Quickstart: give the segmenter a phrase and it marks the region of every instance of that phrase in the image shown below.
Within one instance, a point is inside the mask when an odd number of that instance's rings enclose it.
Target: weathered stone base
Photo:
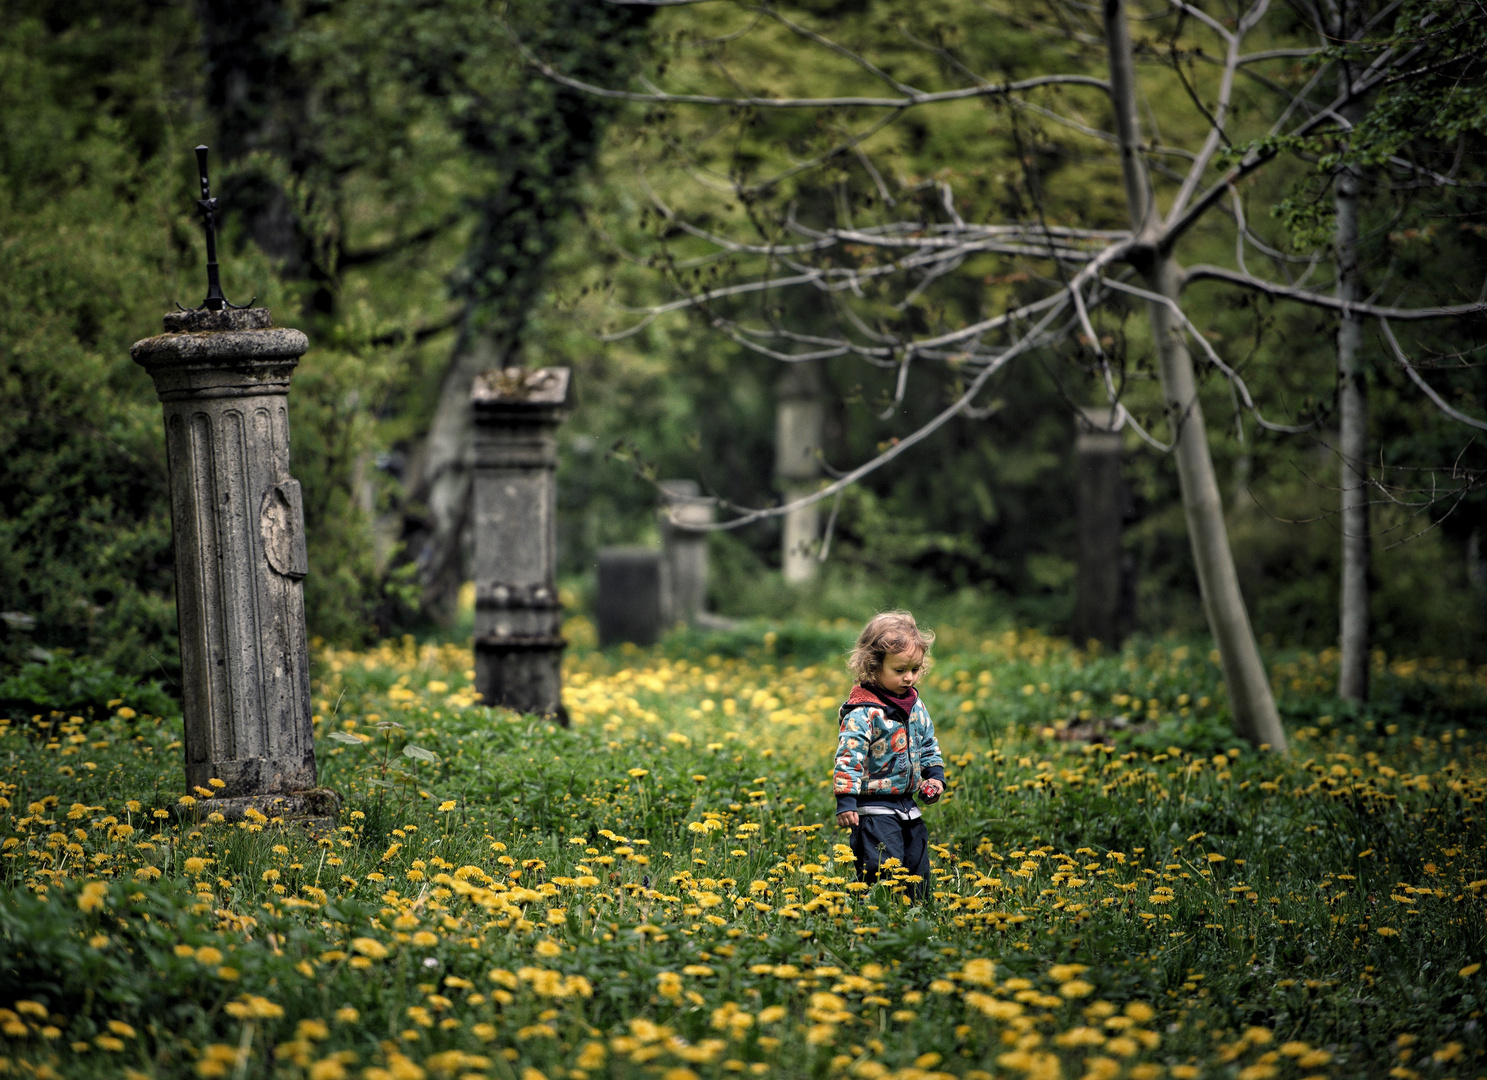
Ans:
[[[230,823],[246,819],[250,808],[273,822],[301,825],[314,830],[328,830],[334,828],[342,803],[342,795],[331,789],[318,787],[308,790],[251,796],[199,799],[193,808],[181,812],[195,815],[203,822],[210,814],[217,813]]]
[[[185,769],[188,790],[209,784],[212,779],[219,779],[226,784],[215,801],[223,801],[231,797],[258,798],[244,793],[268,791],[291,791],[300,792],[313,790],[317,779],[315,755],[312,747],[297,757],[258,757],[200,762],[187,762]]]
[[[476,684],[485,705],[507,708],[517,712],[550,717],[566,727],[568,722],[567,712],[561,702],[561,656],[566,643],[556,636],[538,641],[524,641],[491,637],[476,639],[474,649]]]

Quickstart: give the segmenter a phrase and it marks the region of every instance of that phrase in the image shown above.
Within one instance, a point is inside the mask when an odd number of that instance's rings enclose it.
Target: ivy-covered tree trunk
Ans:
[[[404,539],[408,556],[418,563],[425,615],[445,624],[452,619],[459,587],[467,577],[472,427],[469,396],[475,374],[491,368],[521,365],[521,339],[543,285],[543,273],[566,215],[575,207],[580,172],[593,160],[613,105],[535,75],[524,81],[515,100],[495,101],[476,98],[458,124],[467,149],[499,170],[500,182],[478,204],[478,219],[454,291],[464,305],[460,331],[443,377],[437,408],[416,466],[405,514]],[[530,48],[567,70],[599,82],[623,81],[635,58],[653,7],[597,4],[584,0],[564,0],[542,8],[536,27],[514,27]],[[460,90],[461,74],[456,67],[443,74],[451,90]]]
[[[311,98],[310,88],[302,84],[289,58],[289,40],[294,16],[281,0],[196,0],[205,64],[207,103],[216,121],[216,147],[222,161],[237,164],[241,170],[221,189],[224,206],[245,220],[247,234],[263,251],[281,263],[287,276],[298,278],[305,273],[302,244],[289,196],[273,175],[271,162],[285,162],[292,170],[304,124],[296,122]],[[263,154],[260,167],[243,167],[256,154]]]

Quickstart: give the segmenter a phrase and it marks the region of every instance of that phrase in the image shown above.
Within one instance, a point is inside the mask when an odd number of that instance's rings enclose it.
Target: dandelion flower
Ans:
[[[351,948],[356,952],[371,959],[383,959],[389,954],[385,945],[377,939],[366,937],[357,937],[351,941]]]
[[[95,881],[86,884],[78,898],[77,903],[78,908],[85,913],[90,913],[104,906],[104,898],[107,893],[107,884]]]

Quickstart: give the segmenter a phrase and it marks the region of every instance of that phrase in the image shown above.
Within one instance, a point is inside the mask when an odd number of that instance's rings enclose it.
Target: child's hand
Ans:
[[[837,814],[836,820],[839,827],[844,828],[858,827],[860,821],[858,812],[854,811],[844,811]]]
[[[933,779],[925,779],[920,786],[920,794],[924,797],[926,801],[934,801],[944,792],[944,786],[943,782]]]

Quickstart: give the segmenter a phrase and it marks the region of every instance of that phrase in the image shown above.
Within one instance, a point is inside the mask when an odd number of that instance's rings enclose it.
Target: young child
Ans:
[[[876,882],[882,862],[891,856],[920,881],[911,883],[910,892],[918,900],[929,893],[928,832],[912,796],[917,792],[928,804],[936,801],[944,790],[944,769],[931,718],[913,686],[929,667],[934,634],[920,630],[909,612],[895,611],[874,616],[862,631],[847,664],[856,684],[840,710],[840,735],[834,773],[838,826],[851,829],[850,841],[861,882]]]

